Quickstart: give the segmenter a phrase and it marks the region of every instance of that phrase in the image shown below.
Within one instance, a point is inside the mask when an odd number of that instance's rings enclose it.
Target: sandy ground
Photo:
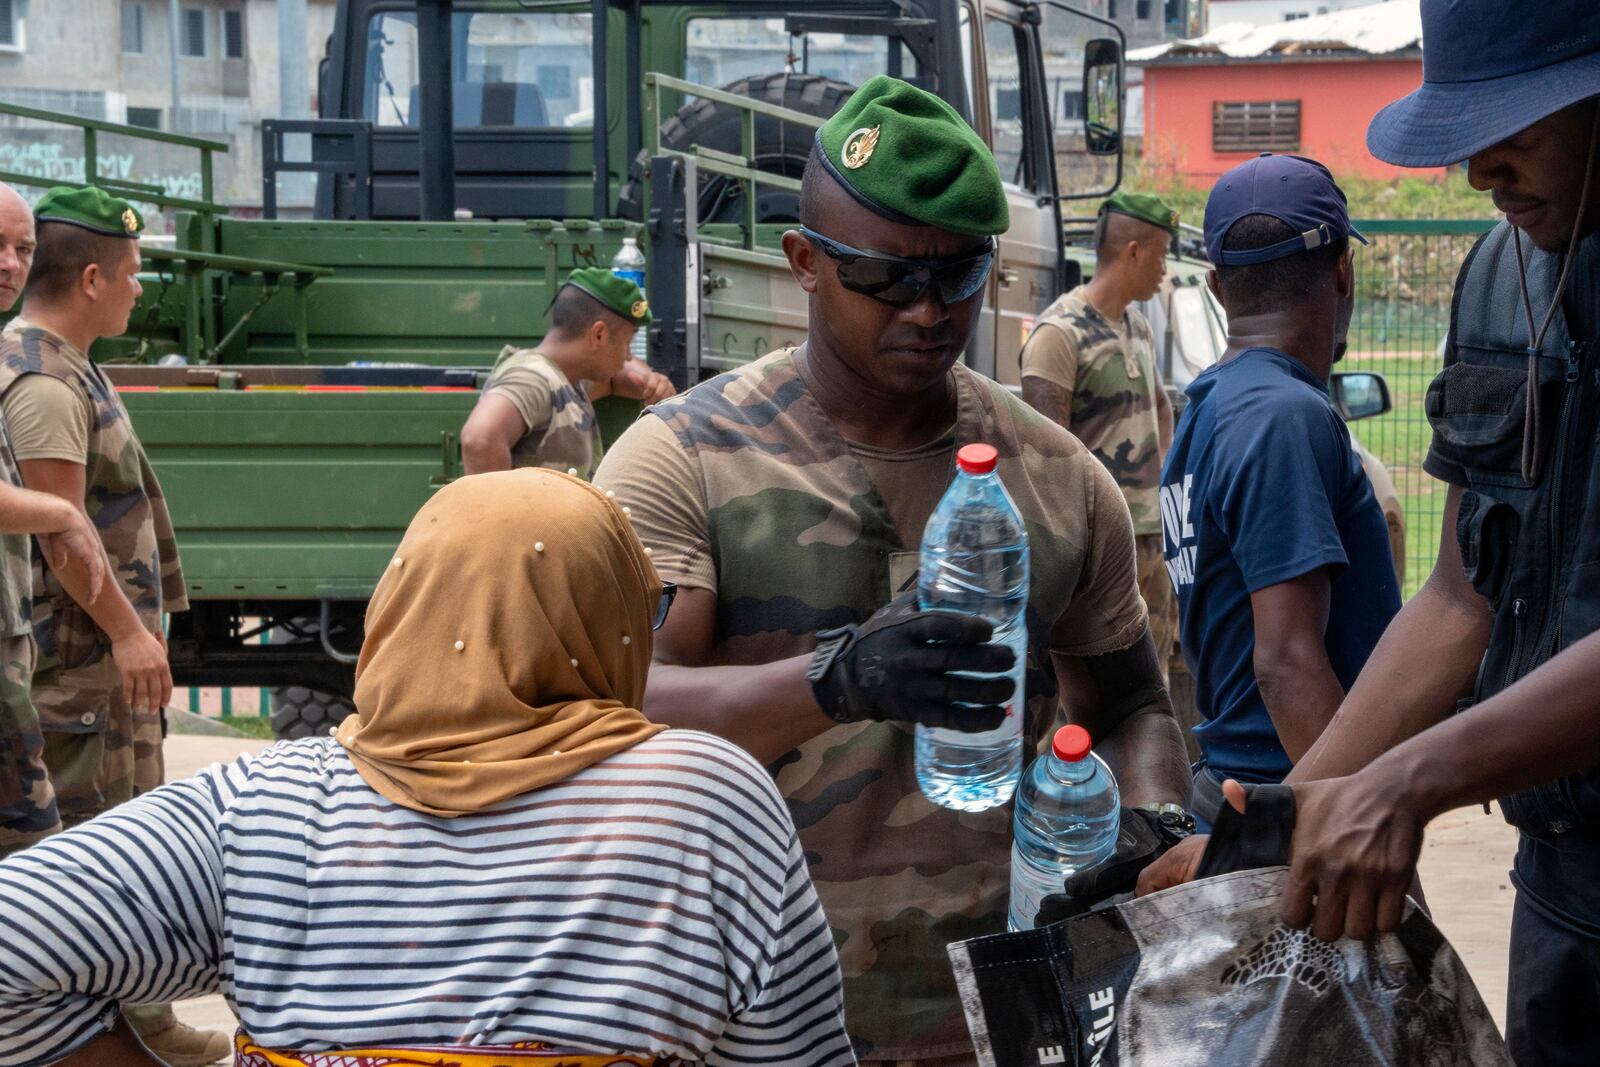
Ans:
[[[1513,894],[1507,877],[1515,847],[1515,832],[1503,822],[1498,812],[1486,815],[1481,808],[1460,810],[1438,818],[1429,828],[1421,863],[1422,882],[1436,922],[1461,955],[1497,1023],[1503,1026],[1506,984],[1507,948]],[[168,779],[184,777],[212,763],[266,748],[267,742],[238,739],[174,735],[166,741]],[[235,1019],[220,996],[209,996],[177,1004],[177,1014],[192,1025],[232,1031]]]

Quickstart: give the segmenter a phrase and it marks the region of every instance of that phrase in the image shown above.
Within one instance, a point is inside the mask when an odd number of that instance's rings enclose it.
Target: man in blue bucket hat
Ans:
[[[1424,85],[1375,116],[1367,139],[1373,155],[1402,166],[1430,167],[1466,161],[1471,185],[1489,193],[1507,218],[1472,249],[1456,280],[1445,368],[1428,390],[1426,408],[1434,435],[1424,468],[1449,485],[1437,568],[1388,629],[1331,725],[1290,775],[1298,810],[1284,918],[1327,939],[1396,928],[1428,819],[1451,808],[1498,797],[1507,820],[1519,828],[1507,1013],[1507,1044],[1521,1067],[1600,1064],[1600,547],[1600,167],[1600,5],[1593,0],[1422,0]],[[1146,874],[1144,891],[1182,879],[1198,848],[1189,846]],[[1229,785],[1230,801],[1243,804],[1243,789]]]

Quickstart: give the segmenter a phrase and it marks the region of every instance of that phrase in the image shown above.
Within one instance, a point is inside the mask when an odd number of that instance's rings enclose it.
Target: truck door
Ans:
[[[1011,218],[1010,230],[1001,238],[989,296],[994,331],[991,366],[974,366],[1005,384],[1020,385],[1019,352],[1036,315],[1057,295],[1061,251],[1061,230],[1041,56],[1036,25],[1007,13],[985,10],[982,15],[983,57],[987,94],[979,94],[991,144],[1007,192]]]

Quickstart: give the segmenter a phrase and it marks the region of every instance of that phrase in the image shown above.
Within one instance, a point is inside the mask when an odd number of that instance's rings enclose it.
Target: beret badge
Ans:
[[[841,162],[844,167],[851,170],[858,170],[869,161],[877,145],[880,135],[880,126],[858,128],[847,137],[841,149]]]

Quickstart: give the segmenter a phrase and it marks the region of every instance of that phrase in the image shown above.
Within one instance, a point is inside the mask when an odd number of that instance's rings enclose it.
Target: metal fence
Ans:
[[[1432,569],[1436,556],[1446,488],[1421,469],[1431,436],[1423,405],[1426,388],[1441,366],[1441,343],[1447,332],[1452,289],[1458,269],[1475,240],[1494,225],[1494,220],[1357,220],[1356,225],[1371,243],[1356,252],[1357,299],[1345,368],[1382,372],[1388,381],[1395,406],[1391,414],[1353,424],[1354,431],[1363,444],[1388,467],[1400,496],[1407,527],[1405,596],[1413,594]]]

